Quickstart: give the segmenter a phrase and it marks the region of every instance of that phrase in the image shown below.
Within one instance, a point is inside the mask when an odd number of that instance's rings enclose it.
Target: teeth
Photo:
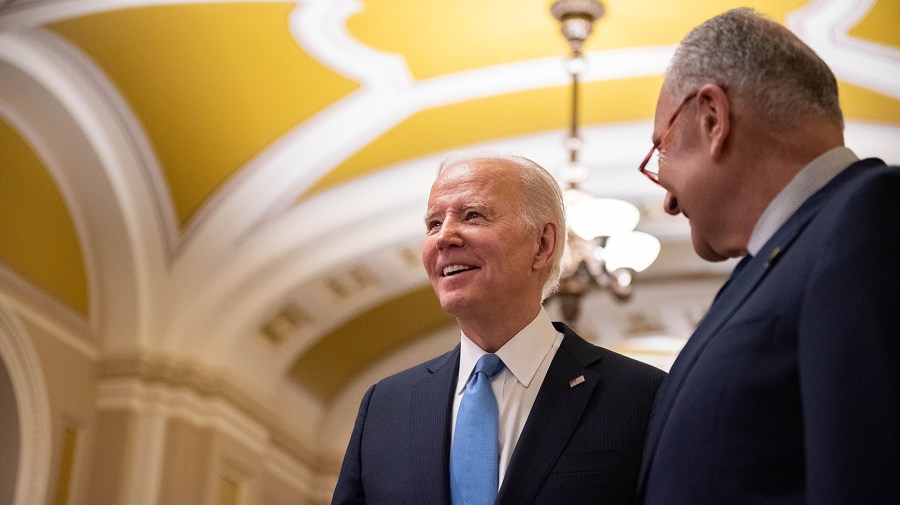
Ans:
[[[451,265],[443,268],[443,275],[445,276],[450,275],[457,272],[467,270],[474,268],[474,267],[463,265]]]

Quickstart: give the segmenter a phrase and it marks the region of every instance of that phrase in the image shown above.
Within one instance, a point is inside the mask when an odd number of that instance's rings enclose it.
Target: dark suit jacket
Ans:
[[[513,453],[496,503],[512,505],[543,504],[621,504],[633,501],[646,427],[655,394],[664,375],[660,370],[588,343],[566,326],[553,323],[565,336],[552,362]],[[435,359],[385,379],[369,389],[363,399],[334,494],[333,504],[450,505],[449,466],[453,393],[458,378],[459,346]],[[571,388],[569,381],[583,374],[586,381]]]
[[[646,504],[900,504],[900,240],[900,169],[872,159],[853,164],[808,200],[773,236],[756,257],[744,261],[724,288],[674,364],[660,392],[648,433],[639,494]]]

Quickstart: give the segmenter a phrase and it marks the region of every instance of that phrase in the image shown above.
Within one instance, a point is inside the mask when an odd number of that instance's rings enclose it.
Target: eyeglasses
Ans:
[[[689,101],[698,95],[698,92],[693,92],[685,98],[675,111],[669,121],[665,130],[656,142],[655,142],[639,167],[639,171],[655,184],[660,185],[658,171],[658,156],[654,158],[654,154],[665,141],[671,130],[678,115]]]

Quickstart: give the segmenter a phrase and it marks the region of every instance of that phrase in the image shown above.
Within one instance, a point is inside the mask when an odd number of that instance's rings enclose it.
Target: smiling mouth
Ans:
[[[465,265],[452,265],[445,267],[442,271],[442,276],[447,277],[455,275],[463,272],[472,270],[477,269],[477,267]]]

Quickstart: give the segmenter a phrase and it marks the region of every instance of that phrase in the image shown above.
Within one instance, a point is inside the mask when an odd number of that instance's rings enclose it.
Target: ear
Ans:
[[[705,84],[698,92],[698,99],[699,115],[701,123],[701,132],[708,146],[708,153],[714,159],[718,159],[722,156],[730,132],[731,120],[730,111],[731,105],[727,93],[720,86],[713,84]]]
[[[538,246],[533,263],[533,269],[538,271],[547,268],[552,265],[554,252],[555,252],[557,243],[557,228],[555,224],[551,223],[545,223],[538,238]]]

